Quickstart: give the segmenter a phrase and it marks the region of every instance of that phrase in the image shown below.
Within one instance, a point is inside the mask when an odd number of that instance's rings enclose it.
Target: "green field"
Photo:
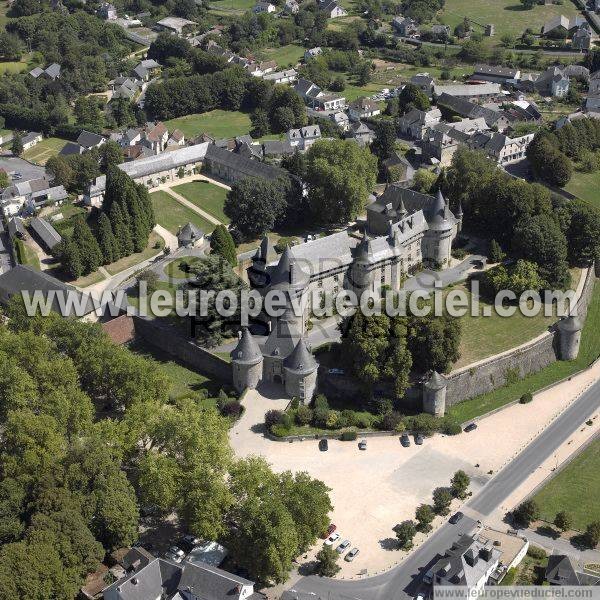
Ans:
[[[9,74],[20,73],[26,71],[30,66],[28,61],[25,57],[18,61],[14,61],[0,62],[0,75]]]
[[[45,138],[36,145],[23,153],[23,158],[30,161],[41,165],[45,165],[49,158],[57,155],[67,143],[67,140],[54,137]]]
[[[242,14],[253,8],[256,3],[255,0],[212,0],[210,3],[210,11],[212,14],[225,16]]]
[[[230,220],[223,212],[223,208],[228,190],[205,181],[195,181],[174,187],[174,190],[198,207],[221,221],[222,223],[229,224]]]
[[[600,170],[593,173],[586,173],[575,171],[571,179],[564,189],[580,198],[591,202],[600,208]]]
[[[597,439],[542,488],[534,498],[540,508],[543,521],[552,522],[557,512],[564,510],[573,516],[575,530],[583,531],[590,522],[600,519],[600,439]]]
[[[440,22],[450,26],[451,33],[455,26],[462,22],[465,16],[482,25],[495,24],[495,36],[491,38],[485,38],[495,45],[499,44],[502,36],[508,34],[517,37],[521,35],[527,27],[539,32],[544,23],[552,18],[561,14],[570,17],[580,14],[575,5],[569,0],[564,0],[561,5],[547,4],[537,5],[529,10],[525,10],[518,0],[446,0],[444,8],[439,17]],[[474,24],[474,30],[479,33],[483,33],[483,29]]]
[[[280,67],[294,66],[304,57],[305,48],[293,44],[276,48],[271,48],[260,51],[256,56],[262,60],[275,60]]]
[[[540,371],[530,375],[514,383],[450,407],[449,413],[461,422],[467,421],[518,399],[526,392],[534,392],[572,375],[585,368],[600,356],[600,285],[596,284],[594,290],[592,299],[589,306],[582,337],[579,354],[575,361],[556,361]]]
[[[177,128],[183,132],[186,138],[192,138],[202,133],[206,133],[216,138],[228,138],[248,134],[251,127],[249,116],[245,113],[234,111],[215,110],[200,114],[194,114],[165,121],[165,125],[171,130]]]
[[[196,263],[203,259],[199,257],[187,257],[179,258],[172,261],[168,263],[164,269],[165,274],[169,277],[176,279],[186,279],[189,277],[189,273],[181,267],[184,265],[192,266]]]
[[[114,275],[122,271],[147,260],[159,253],[164,246],[164,240],[156,232],[150,232],[149,241],[147,246],[142,252],[132,254],[104,267],[109,274]]]
[[[157,223],[161,225],[175,235],[180,227],[189,222],[194,223],[206,233],[211,233],[215,226],[198,214],[180,203],[171,196],[165,192],[159,191],[151,194],[154,211]]]

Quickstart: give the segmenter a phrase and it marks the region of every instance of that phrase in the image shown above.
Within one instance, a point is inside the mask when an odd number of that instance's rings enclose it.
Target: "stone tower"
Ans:
[[[268,236],[265,236],[256,252],[252,258],[252,263],[248,270],[248,277],[251,283],[254,287],[259,289],[263,288],[269,284],[269,279],[267,273],[267,265],[277,260],[277,254],[273,246],[270,242]]]
[[[445,412],[446,396],[447,382],[445,378],[436,371],[433,371],[428,379],[423,386],[423,411],[431,414],[435,416],[444,416]]]
[[[559,358],[562,360],[572,360],[576,359],[578,355],[581,337],[582,324],[580,318],[572,315],[562,319],[558,322],[559,352]]]
[[[310,403],[316,387],[318,364],[312,354],[308,349],[303,336],[296,345],[292,353],[285,359],[283,363],[285,374],[285,391],[290,396],[299,398],[300,401],[306,404]]]
[[[233,384],[236,390],[240,392],[247,388],[253,389],[257,387],[262,378],[263,362],[263,357],[259,347],[247,327],[244,326],[239,342],[230,354],[232,360]]]
[[[451,253],[451,247],[453,236],[453,221],[449,216],[449,210],[443,197],[442,193],[438,190],[428,221],[429,229],[425,235],[425,249],[424,258],[427,262],[443,266],[447,265],[450,259]]]
[[[372,254],[370,245],[370,241],[366,232],[365,232],[361,241],[356,248],[354,259],[349,272],[349,281],[352,288],[359,298],[362,293],[370,288],[372,284],[372,275],[371,270],[372,258]]]

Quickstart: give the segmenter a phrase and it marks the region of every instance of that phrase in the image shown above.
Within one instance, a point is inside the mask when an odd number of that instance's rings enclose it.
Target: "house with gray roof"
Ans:
[[[358,146],[364,147],[371,144],[375,137],[375,133],[366,124],[360,121],[350,123],[349,127],[345,134],[345,139],[351,139],[360,145]]]
[[[592,573],[586,573],[582,567],[571,557],[567,555],[552,554],[548,559],[548,564],[545,573],[545,579],[550,585],[559,586],[593,586],[600,585],[600,576]]]
[[[189,222],[179,229],[177,236],[179,246],[188,248],[192,247],[196,247],[202,244],[204,240],[204,232],[194,224]]]
[[[415,140],[421,140],[425,131],[430,127],[440,122],[441,118],[441,111],[435,107],[425,111],[417,109],[413,109],[398,119],[398,129],[400,133]]]
[[[411,18],[402,16],[398,16],[393,18],[392,23],[392,27],[400,36],[405,37],[409,37],[418,32],[418,23]]]
[[[576,29],[586,22],[586,19],[581,15],[577,15],[571,18],[569,18],[563,15],[557,15],[557,16],[547,21],[542,28],[542,35],[555,38],[566,38],[572,30]]]
[[[186,31],[193,29],[198,24],[195,22],[184,18],[171,16],[162,19],[155,24],[158,29],[182,35]]]
[[[311,125],[297,129],[290,129],[286,134],[286,138],[291,146],[303,152],[307,150],[313,144],[321,138],[321,133],[319,125]]]
[[[480,64],[475,65],[473,74],[469,77],[469,81],[486,81],[504,84],[516,80],[520,77],[520,70],[511,68],[494,65]]]
[[[437,98],[444,93],[452,96],[468,98],[487,97],[493,97],[502,95],[501,85],[497,83],[489,82],[488,83],[476,84],[454,84],[434,85],[434,94]]]
[[[99,147],[106,142],[106,139],[101,135],[84,130],[82,130],[77,138],[76,143],[86,150],[90,150]]]
[[[424,93],[431,99],[434,83],[434,79],[427,73],[418,73],[411,77],[410,83],[418,87]]]
[[[61,66],[57,63],[53,63],[44,69],[37,67],[28,73],[35,79],[43,77],[49,80],[54,81],[60,78],[61,70]]]
[[[23,149],[27,150],[33,147],[43,140],[43,136],[40,132],[29,132],[21,138]]]
[[[480,105],[461,97],[452,96],[443,92],[436,100],[437,106],[444,111],[446,119],[449,119],[450,115],[457,115],[465,118],[474,119],[482,117],[485,121],[488,127],[494,127],[499,131],[504,131],[510,124],[512,120],[506,112],[501,110],[495,110]]]
[[[561,98],[567,95],[570,85],[570,80],[564,73],[562,68],[557,66],[548,67],[535,81],[534,84],[535,89],[542,95],[544,95]]]
[[[51,224],[45,219],[37,217],[33,217],[30,222],[29,226],[41,241],[48,251],[52,251],[62,240],[61,236]]]

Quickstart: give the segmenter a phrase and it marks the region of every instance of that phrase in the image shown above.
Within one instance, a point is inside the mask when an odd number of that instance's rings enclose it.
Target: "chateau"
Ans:
[[[450,263],[452,242],[460,231],[462,223],[461,206],[454,215],[440,191],[434,197],[396,186],[391,186],[367,208],[367,223],[362,239],[343,231],[285,249],[279,257],[268,239],[264,239],[252,260],[248,275],[251,286],[264,295],[275,290],[282,292],[288,303],[282,316],[269,319],[270,332],[262,350],[246,328],[232,354],[234,386],[240,390],[256,387],[262,380],[284,384],[286,393],[308,403],[315,390],[318,365],[308,349],[304,335],[313,297],[323,299],[326,294],[335,295],[343,289],[351,290],[358,296],[366,291],[379,292],[384,286],[399,290],[406,276],[423,266],[443,268]],[[292,301],[302,308],[294,312]]]

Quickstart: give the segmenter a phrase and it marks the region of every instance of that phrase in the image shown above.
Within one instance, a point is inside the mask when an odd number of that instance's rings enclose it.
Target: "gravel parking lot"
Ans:
[[[22,178],[18,180],[13,180],[13,183],[28,181],[44,177],[45,173],[44,167],[34,165],[18,157],[6,156],[0,156],[0,169],[4,169],[9,175],[15,172],[21,173]]]

